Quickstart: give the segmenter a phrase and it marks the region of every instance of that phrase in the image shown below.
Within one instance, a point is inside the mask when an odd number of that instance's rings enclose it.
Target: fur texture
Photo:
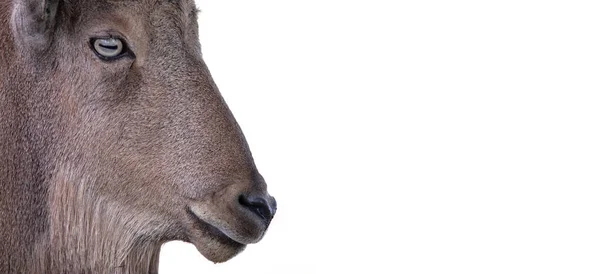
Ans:
[[[0,114],[0,273],[157,273],[160,247],[165,241],[182,240],[193,243],[204,256],[215,262],[225,261],[242,251],[246,245],[261,240],[275,211],[275,201],[267,192],[265,183],[255,166],[242,132],[222,98],[202,59],[197,32],[196,8],[191,0],[118,0],[0,0]],[[133,54],[113,61],[100,60],[90,46],[91,38],[116,37],[124,40]],[[259,197],[271,215],[266,219],[240,200],[241,194]]]

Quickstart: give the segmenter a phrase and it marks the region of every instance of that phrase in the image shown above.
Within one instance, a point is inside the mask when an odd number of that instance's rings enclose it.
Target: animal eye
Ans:
[[[118,38],[93,38],[91,41],[91,46],[95,53],[101,58],[107,60],[113,60],[121,57],[127,52],[127,48],[125,42]]]

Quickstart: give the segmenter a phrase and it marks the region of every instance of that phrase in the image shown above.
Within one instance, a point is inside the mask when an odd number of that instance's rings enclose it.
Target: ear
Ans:
[[[54,30],[56,16],[59,0],[13,0],[13,5],[12,22],[13,32],[17,41],[21,43],[20,47],[33,47],[38,50],[44,49],[50,44]]]

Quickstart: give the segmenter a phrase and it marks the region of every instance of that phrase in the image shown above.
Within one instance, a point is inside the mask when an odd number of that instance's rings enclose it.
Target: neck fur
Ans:
[[[56,173],[48,193],[49,215],[49,227],[47,236],[37,244],[35,251],[38,257],[37,264],[30,273],[158,273],[158,260],[161,242],[155,230],[150,232],[148,227],[157,227],[156,223],[150,224],[152,218],[141,212],[133,212],[129,209],[122,208],[117,204],[98,197],[86,186],[92,185],[88,180],[79,178],[75,181],[70,170],[64,170]]]

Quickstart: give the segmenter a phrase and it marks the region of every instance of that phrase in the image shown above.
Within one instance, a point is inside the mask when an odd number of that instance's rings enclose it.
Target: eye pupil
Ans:
[[[113,38],[98,38],[92,40],[93,49],[97,55],[104,59],[114,59],[120,57],[124,51],[125,48],[124,43],[121,39]]]

